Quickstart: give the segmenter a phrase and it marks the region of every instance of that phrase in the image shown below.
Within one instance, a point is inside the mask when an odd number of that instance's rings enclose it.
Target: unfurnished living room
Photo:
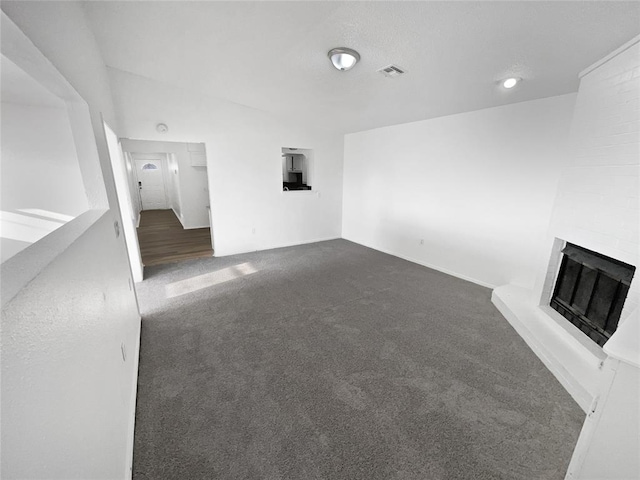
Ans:
[[[640,206],[640,2],[607,1],[1,1],[1,317],[0,478],[9,480],[330,479],[522,479],[631,480],[640,478],[640,293],[638,278]]]

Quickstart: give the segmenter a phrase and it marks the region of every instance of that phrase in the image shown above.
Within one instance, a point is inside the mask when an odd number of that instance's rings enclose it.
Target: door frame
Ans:
[[[133,205],[129,188],[129,179],[127,173],[126,162],[119,138],[103,118],[102,121],[113,175],[115,188],[117,197],[125,243],[128,254],[131,273],[135,284],[143,280],[143,266],[139,244],[136,229],[136,222],[133,218],[129,218],[132,211],[133,213]]]
[[[186,144],[188,153],[190,142],[171,140],[152,140],[141,138],[122,138],[125,155],[128,155],[132,162],[134,161],[134,154],[138,158],[149,158],[157,161],[157,154],[165,155],[165,172],[168,172],[168,176],[165,176],[165,191],[168,195],[170,207],[174,212],[184,227],[182,215],[178,215],[175,209],[174,200],[169,193],[171,187],[171,183],[176,173],[168,162],[169,155],[174,155],[179,156],[182,152],[183,148]],[[211,237],[211,244],[215,254],[216,232],[214,225],[216,225],[216,215],[213,208],[215,203],[212,192],[215,184],[212,180],[211,157],[211,153],[206,149],[206,142],[198,142],[205,145],[205,154],[207,159],[206,172],[206,177],[207,203],[209,206],[208,217],[209,229]],[[184,189],[178,184],[177,192],[179,197],[184,193]],[[137,179],[135,185],[131,187],[137,188]]]

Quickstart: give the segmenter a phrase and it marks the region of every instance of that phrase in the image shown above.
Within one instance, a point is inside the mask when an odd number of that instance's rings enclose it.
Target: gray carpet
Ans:
[[[143,317],[134,455],[134,479],[510,479],[563,479],[585,415],[490,302],[490,290],[343,240],[334,241],[222,258],[203,259],[148,268],[149,277],[138,289]]]

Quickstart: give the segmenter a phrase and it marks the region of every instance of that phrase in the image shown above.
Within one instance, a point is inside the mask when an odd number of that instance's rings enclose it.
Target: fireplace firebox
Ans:
[[[568,243],[562,251],[563,256],[550,305],[564,317],[571,322],[596,343],[602,347],[616,330],[622,310],[635,270],[633,266],[581,247]]]

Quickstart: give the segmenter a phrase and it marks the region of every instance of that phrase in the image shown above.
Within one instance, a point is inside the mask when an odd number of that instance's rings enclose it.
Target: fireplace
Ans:
[[[562,260],[552,297],[550,303],[551,307],[576,326],[594,342],[602,347],[616,330],[622,310],[635,270],[633,266],[573,244],[567,243],[562,252]]]

